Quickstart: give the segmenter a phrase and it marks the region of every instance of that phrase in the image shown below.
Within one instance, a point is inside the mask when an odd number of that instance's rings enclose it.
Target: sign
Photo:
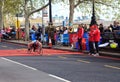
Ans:
[[[44,8],[42,11],[43,17],[48,17],[48,13],[47,8]]]
[[[17,29],[20,28],[20,21],[18,19],[15,23],[15,25]]]

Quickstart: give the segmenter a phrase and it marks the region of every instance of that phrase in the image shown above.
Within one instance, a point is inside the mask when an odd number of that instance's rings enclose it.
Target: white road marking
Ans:
[[[20,65],[33,70],[37,70],[37,69],[26,65],[12,60],[2,57],[0,58],[10,62]]]
[[[62,56],[57,56],[62,59],[68,59],[66,57]]]
[[[81,59],[77,60],[78,62],[89,63],[91,63],[89,61],[79,60]]]
[[[54,78],[58,79],[65,82],[72,82],[70,81],[57,76],[50,74],[48,75]]]
[[[4,47],[8,47],[6,46],[1,46]]]
[[[9,59],[2,57],[1,58],[1,59],[14,63],[28,68],[33,70],[37,70],[37,69],[23,64]],[[51,77],[52,77],[65,82],[72,82],[67,80],[66,80],[60,77],[50,74],[47,75]]]
[[[119,69],[120,71],[120,68],[115,66],[107,65],[103,65],[106,67],[110,68]]]

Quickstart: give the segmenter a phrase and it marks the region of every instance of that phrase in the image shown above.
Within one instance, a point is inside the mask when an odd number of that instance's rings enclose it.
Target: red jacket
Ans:
[[[89,40],[90,42],[94,42],[94,36],[93,31],[92,29],[89,33]]]
[[[81,26],[78,30],[78,34],[77,32],[78,35],[78,38],[83,38],[84,30]]]
[[[94,42],[94,27],[92,25],[90,28],[89,36],[89,40],[90,42]]]
[[[90,27],[89,40],[90,41],[95,42],[96,41],[100,41],[100,30],[99,30],[97,25],[93,25]]]
[[[98,41],[99,43],[100,39],[100,30],[98,29],[97,28],[94,32],[94,41]]]
[[[97,25],[94,25],[94,33],[93,31],[94,37],[94,41],[100,41],[100,30],[99,30]]]

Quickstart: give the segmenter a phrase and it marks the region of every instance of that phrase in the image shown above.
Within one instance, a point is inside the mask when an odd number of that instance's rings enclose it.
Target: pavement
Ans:
[[[120,58],[120,48],[113,49],[106,47],[108,48],[100,48],[100,51],[99,52],[101,56],[106,56],[113,57]],[[53,48],[51,49],[55,49],[69,51],[78,52],[78,50],[76,49],[74,49],[69,46],[55,45],[51,47]],[[29,42],[30,41],[16,40],[2,40],[5,42],[13,43],[22,45],[26,45],[27,47],[27,45]],[[88,52],[89,51],[86,50],[82,51],[84,54],[88,54]],[[49,46],[45,45],[43,45],[43,48],[51,48]]]

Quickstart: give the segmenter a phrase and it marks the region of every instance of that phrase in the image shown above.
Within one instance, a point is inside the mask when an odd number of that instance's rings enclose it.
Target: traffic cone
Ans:
[[[49,46],[51,49],[52,45],[51,38],[49,38]]]

